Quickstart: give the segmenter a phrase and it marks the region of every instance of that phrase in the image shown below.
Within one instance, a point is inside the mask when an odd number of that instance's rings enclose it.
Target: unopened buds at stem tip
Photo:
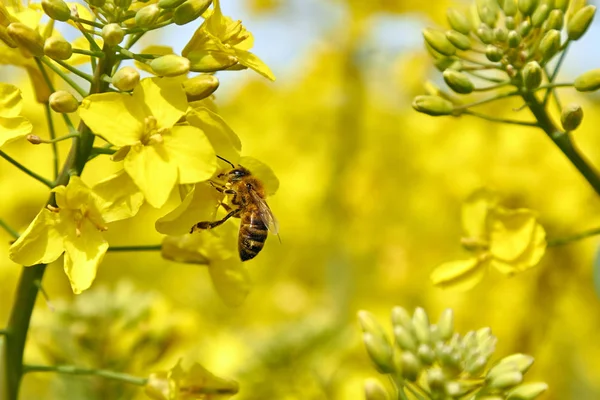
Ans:
[[[589,5],[582,8],[575,13],[569,20],[567,24],[567,32],[569,40],[577,40],[583,36],[589,27],[595,15],[596,7],[591,5]]]
[[[38,136],[33,134],[30,134],[26,136],[26,140],[30,142],[32,144],[37,145],[42,143],[42,139]]]
[[[432,116],[439,116],[450,115],[454,112],[454,107],[453,103],[449,101],[438,96],[426,95],[416,96],[413,101],[412,106],[416,111]]]
[[[112,80],[112,84],[118,89],[122,91],[128,91],[133,90],[140,80],[140,75],[138,71],[134,68],[130,66],[127,66],[120,69],[113,75]]]
[[[365,394],[365,400],[388,400],[390,399],[389,395],[386,390],[378,380],[372,379],[367,379],[364,384]]]
[[[173,77],[182,75],[187,74],[190,70],[190,63],[189,59],[173,54],[168,54],[170,55],[165,55],[152,60],[149,64],[152,69],[156,74],[160,76]]]
[[[110,46],[115,46],[121,43],[124,37],[125,33],[123,29],[119,25],[115,23],[111,23],[106,25],[102,28],[102,36],[104,43]]]
[[[600,69],[595,69],[586,72],[577,77],[574,82],[574,86],[577,91],[583,92],[590,91],[594,91],[600,89]]]
[[[44,44],[44,51],[45,55],[55,60],[67,60],[72,56],[73,52],[71,44],[67,41],[61,37],[49,37]]]
[[[37,57],[42,57],[44,54],[44,41],[40,34],[35,30],[20,22],[13,22],[7,27],[7,32],[11,39],[20,47]]]
[[[79,103],[75,97],[70,93],[64,90],[60,90],[51,94],[49,98],[49,104],[52,109],[56,112],[61,113],[71,113],[76,111],[79,107]]]
[[[573,103],[566,106],[562,109],[561,116],[561,121],[563,128],[567,131],[572,131],[578,128],[582,121],[583,117],[583,109],[579,104]]]
[[[69,6],[62,0],[42,0],[41,4],[44,11],[50,18],[59,21],[65,21],[69,20],[71,16],[71,12]]]

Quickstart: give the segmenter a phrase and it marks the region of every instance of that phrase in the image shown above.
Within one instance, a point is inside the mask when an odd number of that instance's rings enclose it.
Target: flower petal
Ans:
[[[185,113],[188,107],[186,94],[179,80],[166,78],[145,78],[140,83],[133,91],[133,99],[140,104],[144,104],[146,108],[145,114],[152,115],[157,119],[157,128],[172,128],[175,124]]]
[[[148,203],[154,207],[158,208],[162,207],[167,200],[177,180],[177,165],[170,161],[164,146],[159,144],[148,146],[138,145],[132,146],[124,161],[124,169],[132,179],[136,186],[140,189]]]
[[[195,223],[202,221],[207,221],[214,220],[218,204],[223,197],[216,189],[207,183],[197,183],[194,187],[187,195],[179,206],[169,213],[156,221],[155,227],[158,232],[170,235],[176,235],[187,234]]]
[[[236,256],[226,260],[215,260],[210,262],[209,271],[215,289],[225,304],[231,307],[237,307],[241,306],[250,292],[252,285],[249,274],[247,270],[240,259]]]
[[[130,94],[108,93],[90,95],[84,99],[79,109],[79,114],[81,118],[92,131],[114,145],[120,147],[137,143],[142,138],[144,126],[144,120],[147,115],[140,104]]]
[[[22,107],[22,97],[21,92],[19,88],[13,85],[4,83],[0,83],[0,117],[8,118],[17,116],[20,114]]]
[[[102,235],[89,220],[84,220],[80,236],[70,235],[64,240],[65,250],[64,269],[70,281],[74,293],[78,294],[90,287],[96,276],[96,271],[108,248],[108,243],[103,239]]]
[[[28,134],[32,131],[32,123],[23,117],[18,117],[10,118],[0,117],[0,146],[13,141],[22,137]]]
[[[171,135],[164,135],[164,146],[171,162],[177,165],[179,173],[179,181],[181,184],[194,183],[210,179],[214,174],[217,168],[216,156],[213,147],[205,134],[198,128],[191,126],[174,126],[171,131]]]
[[[63,235],[55,228],[59,221],[59,214],[53,213],[44,207],[38,214],[25,231],[11,246],[9,250],[9,257],[15,262],[22,265],[29,266],[42,263],[47,264],[56,260],[64,252]]]
[[[240,49],[234,48],[236,57],[238,58],[238,62],[243,65],[247,67],[252,69],[261,75],[272,81],[276,79],[273,73],[267,65],[258,57],[252,53]]]
[[[101,212],[106,222],[111,222],[126,219],[135,216],[144,202],[144,195],[134,183],[130,176],[123,170],[100,182],[92,188],[102,201],[101,206]]]
[[[511,261],[507,261],[496,259],[492,260],[492,266],[497,269],[502,273],[508,275],[512,275],[516,273],[525,271],[537,265],[545,253],[546,245],[547,247],[545,230],[540,224],[536,224],[532,238],[528,246],[519,257]]]
[[[535,228],[536,224],[535,214],[530,210],[522,209],[511,210],[499,207],[490,214],[490,252],[493,257],[509,262],[515,260],[522,255],[525,250],[530,246]]]
[[[186,119],[191,125],[201,129],[206,135],[210,141],[217,155],[221,156],[235,165],[239,162],[239,153],[241,150],[241,142],[239,138],[234,132],[219,115],[204,107],[200,107],[188,112]]]
[[[495,207],[498,201],[497,195],[486,189],[480,189],[469,196],[463,204],[461,216],[462,220],[462,225],[465,235],[470,238],[481,239],[487,238],[487,217],[489,210]]]
[[[279,187],[279,180],[270,167],[258,160],[252,157],[245,156],[240,158],[239,164],[245,167],[253,173],[264,185],[268,195],[274,195],[277,191]]]
[[[465,291],[472,288],[483,279],[486,271],[487,262],[479,258],[476,257],[465,260],[460,260],[447,262],[437,267],[432,273],[430,277],[434,285],[444,288],[451,288],[458,291]]]

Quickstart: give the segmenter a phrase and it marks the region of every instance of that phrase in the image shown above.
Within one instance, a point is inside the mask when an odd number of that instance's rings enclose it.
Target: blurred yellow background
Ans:
[[[495,124],[466,116],[459,119],[430,117],[414,112],[409,104],[428,78],[441,80],[421,45],[402,48],[403,41],[387,41],[382,26],[400,25],[404,29],[388,31],[419,43],[421,26],[443,23],[448,1],[329,1],[258,0],[223,2],[224,11],[243,22],[256,35],[257,53],[269,64],[279,53],[260,54],[286,25],[281,16],[301,8],[298,18],[314,17],[313,42],[301,46],[291,40],[274,69],[279,79],[273,84],[250,72],[217,74],[224,86],[215,96],[221,114],[243,141],[243,153],[269,164],[281,181],[280,190],[268,202],[280,221],[282,244],[271,238],[259,256],[247,264],[255,287],[241,308],[227,308],[216,295],[205,267],[167,262],[156,252],[107,254],[91,291],[74,297],[59,260],[48,268],[43,285],[57,311],[53,313],[40,297],[34,315],[26,360],[42,363],[53,361],[116,369],[143,376],[153,371],[170,368],[183,355],[194,359],[216,374],[239,381],[241,389],[235,399],[363,399],[363,379],[377,375],[362,345],[356,314],[361,309],[371,310],[388,329],[391,306],[424,307],[434,319],[448,306],[454,309],[459,333],[489,325],[499,340],[497,357],[521,351],[537,358],[526,379],[547,381],[550,388],[544,399],[600,399],[599,299],[593,288],[592,274],[597,238],[548,250],[539,267],[510,279],[492,271],[474,290],[461,294],[432,287],[428,275],[440,263],[464,257],[460,245],[460,203],[482,185],[497,190],[506,206],[534,209],[551,239],[600,225],[600,199],[540,130]],[[38,374],[25,377],[21,399],[74,399],[143,398],[142,392],[89,379]],[[47,189],[0,160],[0,216],[21,232],[46,201]],[[154,229],[154,221],[176,206],[176,195],[163,211],[145,206],[136,218],[113,224],[106,236],[111,245],[158,244],[162,237]],[[599,107],[598,96],[582,96],[565,89],[563,101],[582,103],[586,117],[574,137],[593,164],[600,166]],[[0,230],[0,321],[7,321],[20,268],[7,257],[9,235]],[[51,174],[50,149],[19,142],[3,149],[41,174]],[[24,113],[34,124],[34,132],[45,129],[43,109],[34,102],[28,82],[13,69],[2,69],[2,82],[20,82],[28,101]],[[92,184],[107,175],[108,160],[96,160],[88,166],[82,178]],[[493,103],[487,110],[499,116],[516,115],[520,102]],[[575,52],[567,65],[594,68],[580,53]],[[599,39],[596,28],[585,41],[575,44],[584,48]],[[325,7],[337,17],[328,25],[326,16],[317,13]],[[518,117],[528,118],[528,111],[519,111]],[[566,68],[565,79],[574,77]]]

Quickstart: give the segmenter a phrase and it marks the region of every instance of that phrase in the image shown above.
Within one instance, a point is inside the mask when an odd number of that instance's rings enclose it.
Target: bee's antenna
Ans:
[[[226,159],[218,155],[216,155],[216,157],[225,162],[231,165],[232,168],[235,168],[235,165]]]

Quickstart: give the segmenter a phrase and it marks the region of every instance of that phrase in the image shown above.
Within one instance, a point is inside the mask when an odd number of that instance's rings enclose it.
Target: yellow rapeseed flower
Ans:
[[[431,278],[434,284],[444,287],[466,290],[474,286],[483,278],[488,267],[492,267],[504,274],[510,276],[534,267],[544,255],[546,247],[545,230],[537,221],[535,213],[527,209],[508,209],[498,205],[498,198],[492,193],[485,190],[479,190],[469,197],[463,206],[462,213],[462,224],[466,237],[462,239],[463,246],[474,254],[471,258],[443,263],[433,271]]]
[[[67,186],[59,186],[53,189],[56,195],[56,203],[58,207],[50,207],[42,209],[24,232],[9,249],[9,256],[14,262],[27,266],[44,263],[50,263],[59,258],[61,254],[65,253],[64,268],[69,279],[74,293],[80,293],[90,287],[96,275],[96,271],[108,248],[108,244],[104,239],[100,231],[106,230],[105,221],[101,213],[101,201],[90,188],[85,185],[78,176],[72,176]]]
[[[123,93],[109,93],[95,94],[85,98],[79,110],[81,118],[93,132],[119,148],[113,159],[117,161],[124,160],[124,169],[142,193],[151,206],[160,207],[165,203],[175,185],[194,183],[207,180],[212,177],[217,168],[215,151],[205,133],[199,128],[188,125],[175,125],[185,114],[188,107],[185,93],[179,81],[159,78],[148,78],[141,81],[134,90],[132,95]]]
[[[8,84],[0,83],[0,146],[28,134],[32,131],[32,124],[26,118],[19,116],[22,108],[22,98],[20,89],[12,85]]]

